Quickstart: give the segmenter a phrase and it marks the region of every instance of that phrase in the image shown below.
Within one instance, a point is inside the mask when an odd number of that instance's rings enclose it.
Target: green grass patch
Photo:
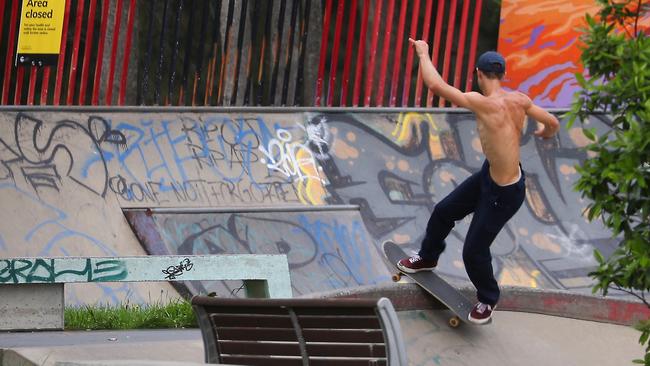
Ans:
[[[117,305],[99,305],[93,306],[71,307],[65,309],[65,330],[129,329],[149,329],[172,328],[197,328],[198,326],[195,315],[190,302],[184,299],[177,299],[165,304],[153,304],[143,305],[124,303]]]

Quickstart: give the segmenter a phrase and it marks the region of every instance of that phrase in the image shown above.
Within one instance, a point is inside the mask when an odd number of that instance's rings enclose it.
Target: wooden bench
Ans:
[[[0,330],[57,329],[62,329],[64,325],[64,283],[181,281],[243,280],[247,297],[291,298],[292,294],[287,255],[246,255],[156,256],[118,257],[104,257],[12,258],[0,259]]]
[[[392,304],[387,298],[373,299],[310,299],[306,298],[284,299],[237,299],[194,296],[192,302],[203,337],[206,362],[245,365],[275,365],[292,366],[346,365],[353,366],[382,365],[399,366],[406,365],[406,354],[398,319]]]

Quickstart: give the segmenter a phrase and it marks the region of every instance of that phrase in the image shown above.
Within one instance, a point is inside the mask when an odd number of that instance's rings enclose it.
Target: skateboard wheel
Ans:
[[[454,317],[449,318],[448,323],[450,327],[455,328],[459,327],[461,323],[460,319],[458,316],[454,316]]]
[[[392,275],[392,279],[395,283],[396,282],[400,281],[402,276],[401,273],[397,273]]]

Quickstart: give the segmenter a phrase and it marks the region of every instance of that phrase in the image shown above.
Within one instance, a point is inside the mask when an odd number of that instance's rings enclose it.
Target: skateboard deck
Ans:
[[[472,309],[473,305],[460,291],[446,282],[433,271],[425,271],[414,273],[407,273],[400,270],[397,266],[398,261],[408,256],[400,246],[390,241],[383,242],[383,250],[387,258],[395,267],[398,271],[393,278],[394,281],[398,281],[402,275],[406,275],[417,283],[421,287],[442,303],[453,312],[456,316],[449,319],[449,325],[454,328],[459,326],[461,321],[465,323],[474,324],[468,321],[468,316]]]

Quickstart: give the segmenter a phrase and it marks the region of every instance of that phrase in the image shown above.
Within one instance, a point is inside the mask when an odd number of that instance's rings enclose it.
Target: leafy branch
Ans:
[[[569,129],[576,121],[583,122],[595,114],[606,114],[611,120],[611,130],[598,131],[583,124],[582,130],[590,142],[585,148],[592,155],[577,168],[580,176],[574,188],[590,201],[586,212],[589,220],[600,219],[611,230],[613,238],[621,242],[611,256],[606,260],[600,252],[594,251],[598,266],[590,275],[597,281],[592,290],[607,295],[608,289],[617,290],[635,297],[650,309],[650,303],[645,295],[650,289],[650,198],[650,39],[640,28],[639,20],[650,8],[648,1],[636,0],[596,0],[601,9],[594,15],[585,15],[586,26],[583,30],[581,60],[589,74],[580,73],[575,76],[582,89],[576,95],[569,114]],[[639,342],[647,347],[645,358],[634,362],[650,366],[650,319],[639,323],[636,327],[641,333]]]

